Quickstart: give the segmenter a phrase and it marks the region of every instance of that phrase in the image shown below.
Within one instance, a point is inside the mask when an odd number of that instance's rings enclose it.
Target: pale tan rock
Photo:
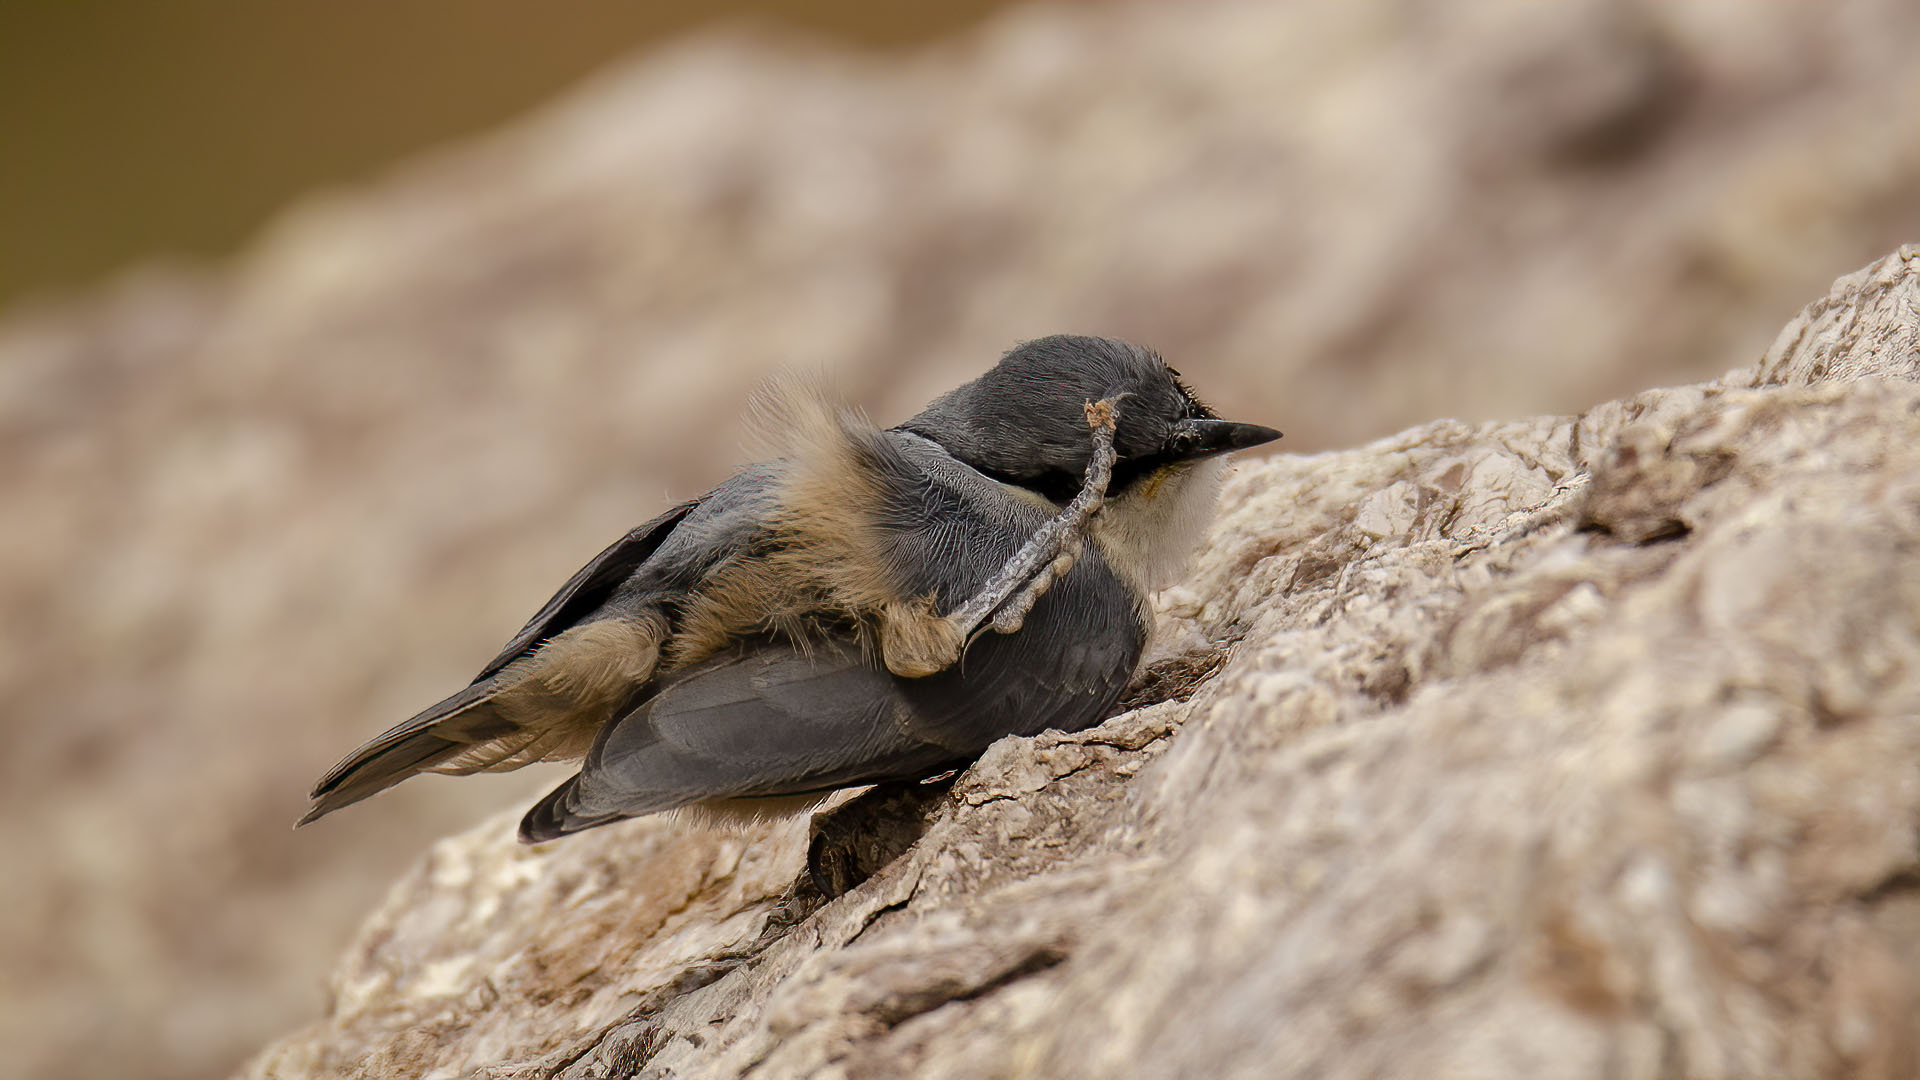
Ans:
[[[257,1058],[246,1076],[732,1077],[1911,1076],[1920,1060],[1920,379],[1920,247],[1846,277],[1801,316],[1755,376],[1641,394],[1576,416],[1474,426],[1442,421],[1353,451],[1276,459],[1240,469],[1177,620],[1228,658],[1183,699],[1148,705],[1078,734],[1002,740],[952,784],[896,794],[863,825],[868,795],[834,811],[838,838],[924,818],[924,836],[845,894],[824,903],[805,878],[804,832],[790,823],[727,842],[642,820],[531,852],[512,846],[506,819],[445,842],[396,889],[336,974],[333,1014]]]

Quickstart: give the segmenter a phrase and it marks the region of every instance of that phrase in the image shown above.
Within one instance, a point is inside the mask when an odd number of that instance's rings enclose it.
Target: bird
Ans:
[[[774,455],[627,533],[574,574],[465,687],[362,745],[317,781],[301,826],[418,774],[506,771],[539,761],[581,761],[581,768],[524,814],[518,837],[533,844],[638,816],[673,810],[715,822],[758,820],[814,806],[840,788],[927,778],[962,767],[1004,736],[1082,730],[1107,718],[1139,664],[1151,629],[1150,595],[1178,581],[1209,526],[1228,454],[1280,438],[1271,427],[1220,419],[1154,351],[1118,339],[1061,334],[1017,344],[986,372],[886,430],[813,388],[789,388],[761,405],[755,426],[773,440]]]

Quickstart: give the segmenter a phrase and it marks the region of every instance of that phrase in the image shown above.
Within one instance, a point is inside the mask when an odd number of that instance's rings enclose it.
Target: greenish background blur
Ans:
[[[262,0],[10,0],[0,8],[0,306],[29,292],[73,290],[145,255],[230,253],[273,212],[307,189],[354,180],[428,144],[491,127],[639,46],[719,20],[761,18],[857,47],[880,49],[930,40],[974,23],[1005,0],[896,3],[873,0],[571,0],[404,0],[398,1]]]

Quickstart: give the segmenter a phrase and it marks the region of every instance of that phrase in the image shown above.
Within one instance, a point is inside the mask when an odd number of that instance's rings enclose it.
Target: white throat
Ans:
[[[1106,501],[1091,522],[1091,534],[1109,563],[1144,598],[1183,579],[1211,525],[1228,463],[1224,454],[1196,462],[1175,464],[1137,481],[1124,492]]]

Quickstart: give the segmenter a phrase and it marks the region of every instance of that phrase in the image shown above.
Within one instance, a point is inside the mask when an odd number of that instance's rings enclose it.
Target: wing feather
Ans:
[[[624,535],[576,572],[474,678],[476,684],[495,674],[546,639],[570,627],[602,605],[614,590],[657,550],[674,528],[703,501],[699,499],[684,502]]]
[[[719,655],[667,678],[656,696],[610,726],[588,756],[583,773],[557,788],[529,813],[521,826],[524,840],[544,840],[614,820],[710,799],[802,795],[886,779],[925,775],[959,759],[951,749],[918,738],[898,682],[849,639],[833,639],[804,648],[772,642]]]

